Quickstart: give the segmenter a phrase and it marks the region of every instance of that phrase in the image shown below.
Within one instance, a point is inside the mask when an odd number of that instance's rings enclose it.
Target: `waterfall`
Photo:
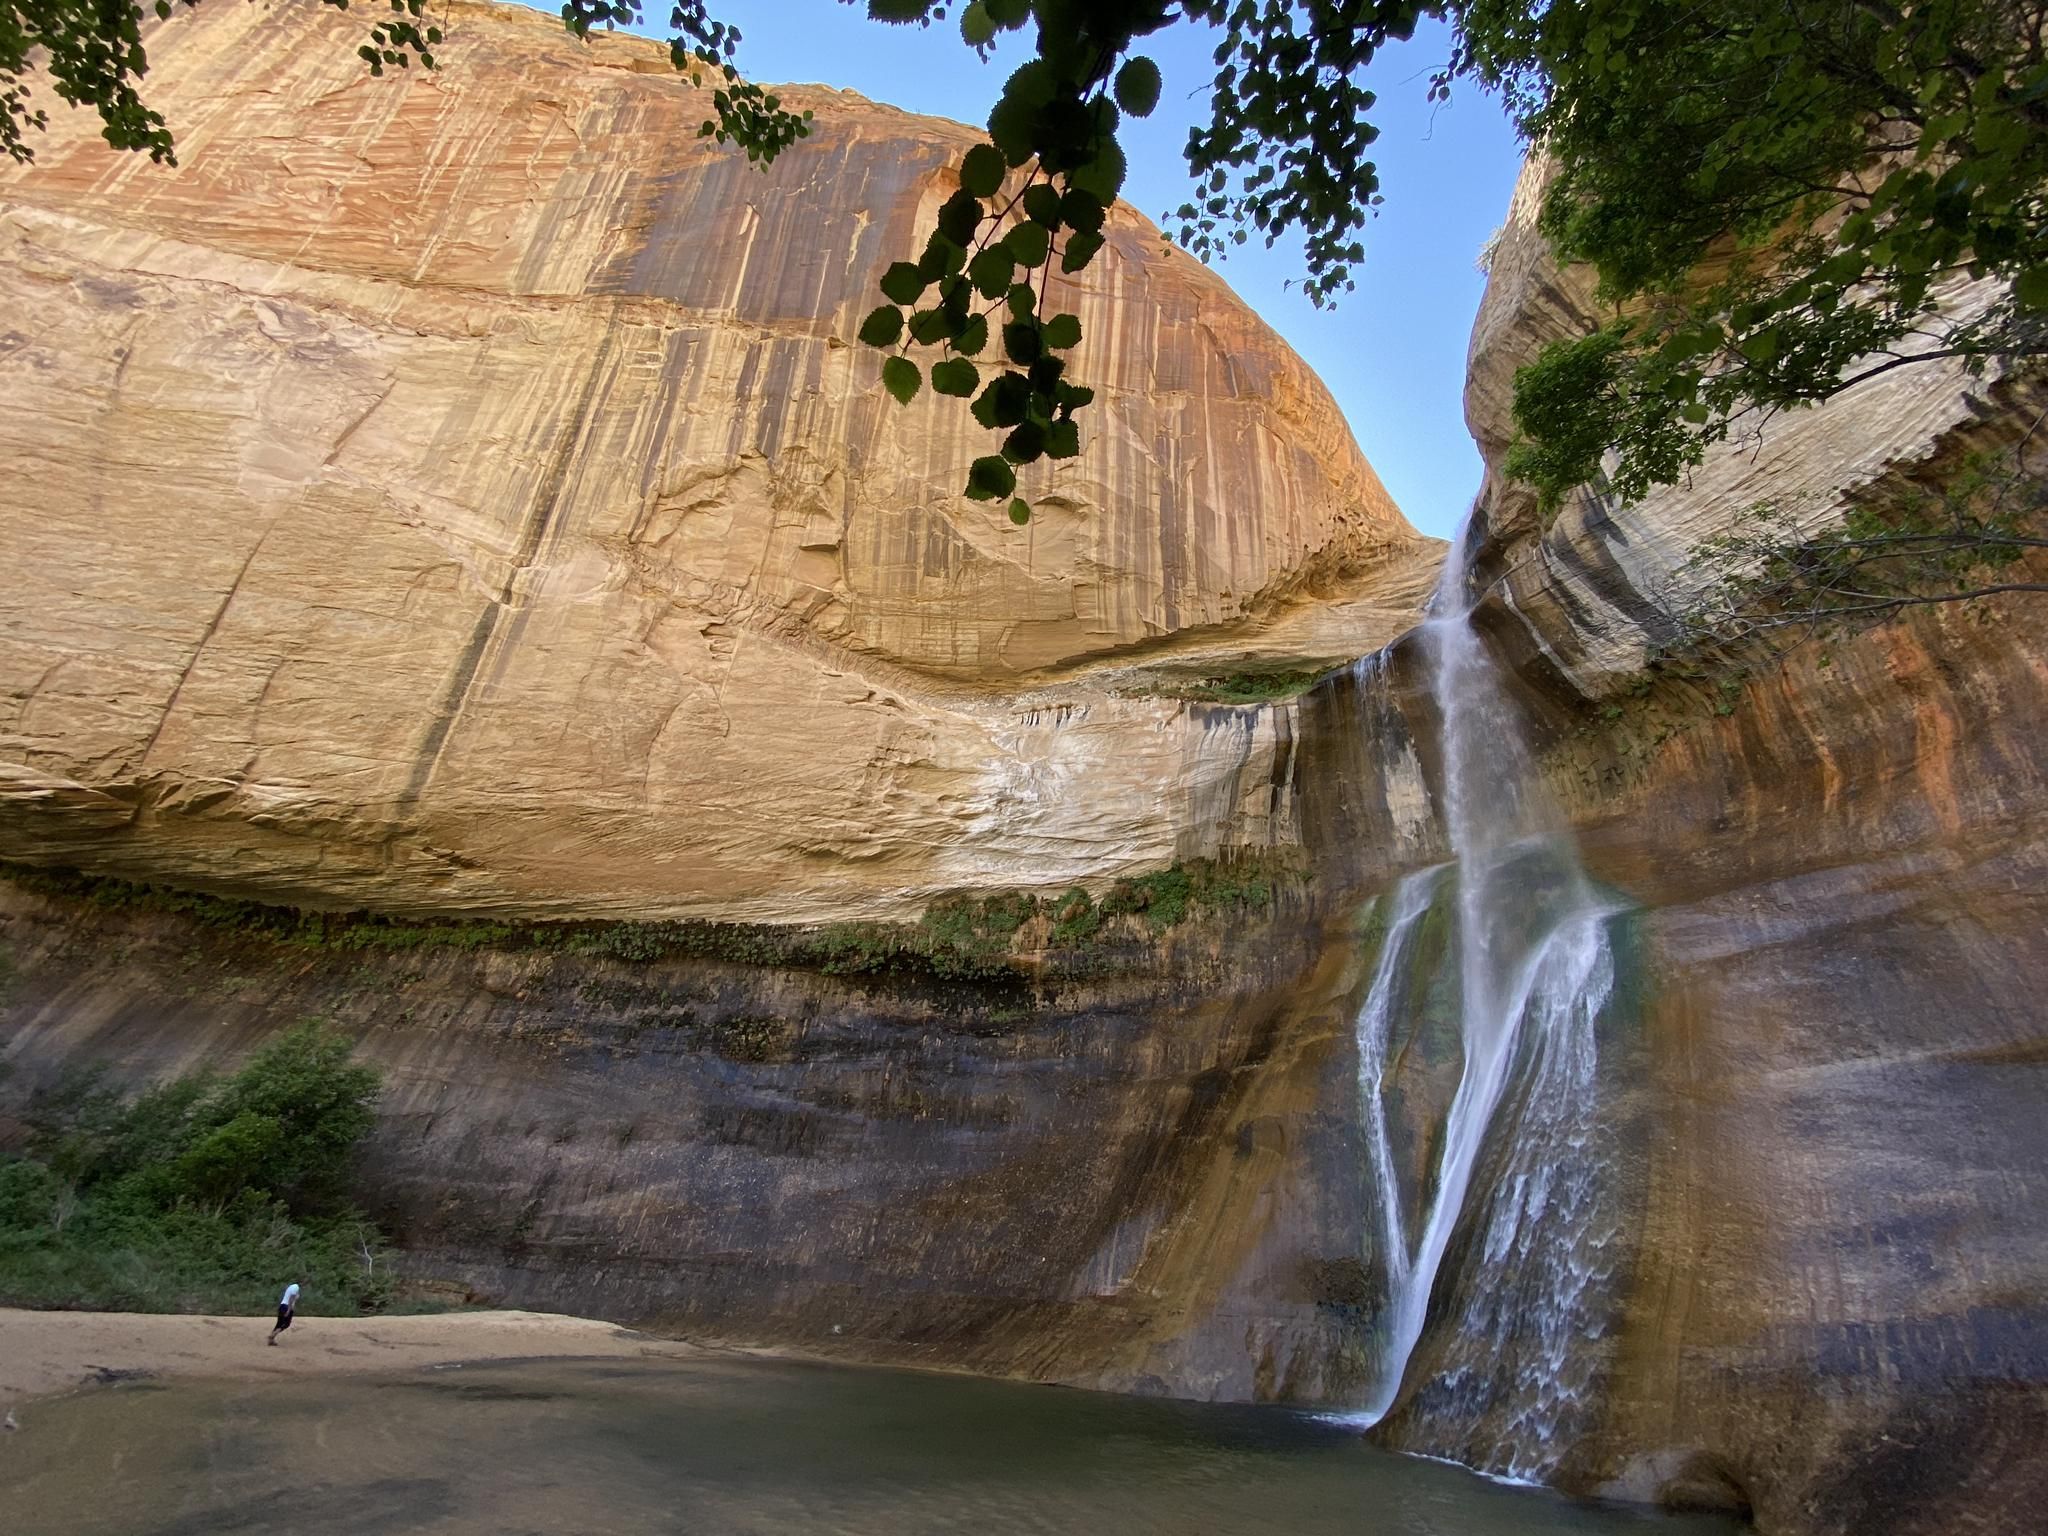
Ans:
[[[1515,709],[1471,620],[1474,603],[1466,574],[1468,525],[1452,549],[1423,629],[1442,726],[1441,806],[1453,862],[1407,875],[1392,892],[1373,978],[1357,1021],[1362,1116],[1386,1289],[1377,1373],[1358,1419],[1377,1423],[1394,1406],[1438,1295],[1433,1378],[1410,1399],[1428,1417],[1430,1447],[1453,1446],[1461,1459],[1510,1476],[1541,1476],[1587,1387],[1584,1340],[1598,1330],[1587,1303],[1612,1228],[1601,1209],[1594,1104],[1597,1023],[1614,985],[1609,926],[1616,909],[1595,890],[1537,784]],[[1453,986],[1458,1078],[1426,1169],[1403,1181],[1392,1118],[1403,1050],[1422,1038],[1427,956],[1418,943],[1433,912],[1449,927],[1451,956],[1436,985]],[[1460,1230],[1462,1273],[1442,1273]]]

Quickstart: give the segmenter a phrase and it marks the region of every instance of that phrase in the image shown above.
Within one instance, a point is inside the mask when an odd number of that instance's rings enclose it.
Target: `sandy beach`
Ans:
[[[643,1335],[599,1320],[523,1311],[494,1311],[361,1318],[299,1317],[275,1348],[266,1345],[269,1316],[202,1316],[0,1309],[0,1413],[98,1381],[147,1376],[229,1379],[285,1378],[384,1371],[487,1360],[558,1358],[699,1358],[707,1352],[695,1345]]]

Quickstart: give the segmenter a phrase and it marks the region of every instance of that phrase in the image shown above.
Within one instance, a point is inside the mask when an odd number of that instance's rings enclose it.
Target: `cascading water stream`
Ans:
[[[1596,1207],[1592,1106],[1596,1022],[1613,986],[1607,922],[1614,910],[1590,884],[1537,787],[1517,716],[1474,625],[1461,532],[1423,625],[1442,726],[1442,809],[1454,862],[1409,874],[1392,892],[1380,955],[1357,1025],[1364,1126],[1387,1284],[1378,1375],[1358,1417],[1375,1423],[1392,1408],[1425,1327],[1445,1259],[1463,1220],[1484,1236],[1468,1244],[1467,1306],[1450,1318],[1459,1335],[1440,1352],[1460,1418],[1492,1414],[1504,1430],[1490,1449],[1466,1453],[1511,1476],[1540,1473],[1565,1409],[1583,1386],[1570,1367],[1573,1340],[1588,1330],[1580,1305],[1606,1237]],[[1414,947],[1425,917],[1447,900],[1453,938],[1459,1073],[1414,1223],[1407,1220],[1389,1106],[1401,1034],[1419,1019]]]

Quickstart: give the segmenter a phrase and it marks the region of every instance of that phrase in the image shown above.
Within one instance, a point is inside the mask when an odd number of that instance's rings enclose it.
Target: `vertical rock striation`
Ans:
[[[1059,885],[1292,832],[1268,788],[1288,759],[1288,712],[1232,717],[1104,689],[1105,666],[1325,661],[1372,648],[1405,623],[1435,555],[1392,507],[1321,384],[1222,284],[1122,207],[1090,272],[1053,287],[1087,332],[1075,365],[1098,390],[1082,458],[1029,472],[1030,527],[956,494],[982,438],[958,401],[890,402],[873,352],[851,341],[883,265],[917,248],[974,133],[825,90],[792,89],[818,128],[765,175],[695,133],[710,106],[646,40],[577,42],[552,19],[513,7],[456,5],[438,71],[372,79],[353,53],[361,21],[320,7],[210,7],[155,28],[150,91],[179,140],[176,170],[108,152],[85,114],[58,113],[33,166],[0,171],[0,332],[0,561],[0,852],[316,903],[418,910],[806,917],[912,910],[934,891],[975,884]]]

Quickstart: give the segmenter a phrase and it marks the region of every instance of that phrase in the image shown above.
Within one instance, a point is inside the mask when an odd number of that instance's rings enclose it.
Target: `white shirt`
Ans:
[[[280,1305],[294,1308],[300,1291],[300,1286],[296,1283],[290,1283],[282,1294]]]

